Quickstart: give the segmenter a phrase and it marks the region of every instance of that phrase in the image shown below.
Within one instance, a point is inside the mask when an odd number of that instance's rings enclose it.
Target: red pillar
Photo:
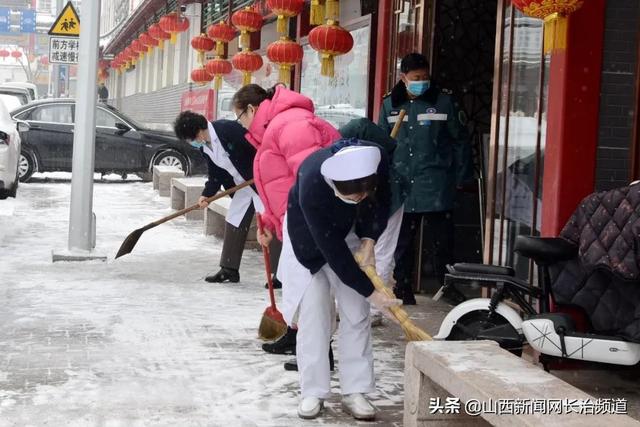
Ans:
[[[376,58],[375,67],[374,85],[373,115],[372,120],[377,122],[381,106],[382,100],[386,92],[389,69],[389,59],[391,31],[391,20],[395,18],[392,12],[392,0],[379,0],[377,18]]]
[[[568,33],[567,50],[553,54],[551,60],[548,92],[547,125],[544,165],[542,210],[542,236],[557,236],[580,201],[594,190],[598,135],[600,87],[603,48],[605,0],[592,0],[584,3],[581,9],[570,15]]]

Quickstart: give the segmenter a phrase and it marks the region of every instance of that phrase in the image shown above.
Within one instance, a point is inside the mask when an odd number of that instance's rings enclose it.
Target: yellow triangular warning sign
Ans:
[[[80,30],[80,21],[77,13],[71,1],[69,1],[58,16],[48,33],[49,35],[70,36],[79,36]]]

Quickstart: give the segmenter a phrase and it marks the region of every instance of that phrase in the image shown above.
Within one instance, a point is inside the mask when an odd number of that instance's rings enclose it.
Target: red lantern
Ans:
[[[18,60],[18,59],[22,57],[22,55],[23,55],[21,51],[16,51],[18,50],[11,52],[11,56],[16,59],[17,62]]]
[[[186,17],[180,16],[177,12],[173,12],[164,16],[160,19],[159,24],[160,28],[165,32],[170,34],[170,42],[175,45],[177,33],[186,31],[189,27],[189,21]]]
[[[269,8],[277,17],[277,31],[282,34],[288,34],[289,18],[293,17],[301,13],[304,5],[304,0],[267,0],[267,4]]]
[[[206,71],[214,77],[214,87],[216,90],[220,90],[222,83],[222,77],[232,72],[232,64],[227,60],[220,58],[216,58],[207,62],[205,66]]]
[[[163,31],[159,24],[154,24],[150,26],[148,30],[148,34],[154,39],[158,41],[158,45],[162,50],[163,46],[164,40],[169,40],[171,36],[167,32]]]
[[[109,73],[105,70],[104,69],[100,69],[98,72],[98,78],[99,82],[105,82],[108,77],[109,77]]]
[[[262,67],[263,63],[262,57],[256,53],[246,49],[245,50],[236,54],[232,59],[233,67],[243,73],[243,85],[247,85],[251,83],[251,74],[258,70]]]
[[[255,32],[260,30],[263,24],[263,19],[262,15],[254,11],[253,7],[245,7],[247,8],[235,12],[232,16],[232,23],[237,29],[241,31],[240,40],[240,46],[243,48],[250,48],[250,33]]]
[[[544,52],[549,53],[555,50],[562,50],[566,49],[567,32],[568,24],[567,16],[580,8],[584,0],[511,0],[514,6],[528,16],[544,20]]]
[[[151,54],[153,48],[159,45],[159,43],[156,39],[152,38],[149,34],[145,32],[145,33],[141,34],[139,38],[140,42],[147,48],[147,53]]]
[[[269,60],[279,66],[279,81],[285,84],[290,87],[291,70],[293,66],[300,63],[303,57],[303,50],[301,45],[284,37],[280,40],[270,44],[267,48],[267,56]]]
[[[49,60],[48,56],[44,55],[42,55],[41,57],[40,55],[39,61],[41,65],[45,66],[45,67],[49,65]]]
[[[334,58],[350,51],[353,47],[354,42],[353,38],[349,32],[336,24],[334,21],[329,20],[326,24],[315,28],[309,33],[308,40],[313,49],[319,51],[321,58],[321,73],[323,76],[334,77]]]
[[[138,39],[136,39],[131,42],[130,46],[136,57],[143,58],[146,49]]]
[[[213,79],[213,76],[207,72],[207,70],[203,67],[201,67],[196,69],[191,72],[191,78],[194,83],[201,85],[203,85],[209,82]]]
[[[105,69],[109,67],[110,66],[110,62],[108,60],[102,59],[98,62],[99,69],[100,68]]]
[[[201,35],[194,36],[191,41],[191,45],[198,53],[198,62],[203,66],[204,60],[205,52],[211,51],[215,46],[215,42],[204,34],[199,34]]]
[[[135,64],[138,58],[138,53],[132,49],[131,44],[129,47],[125,48],[125,53],[127,60],[127,66],[130,66],[131,64]]]
[[[8,50],[4,49],[0,49],[0,58],[4,59],[10,56],[10,52]]]
[[[214,25],[210,25],[207,30],[207,34],[210,38],[216,42],[216,53],[219,57],[224,55],[224,44],[232,41],[236,34],[236,29],[223,20]]]

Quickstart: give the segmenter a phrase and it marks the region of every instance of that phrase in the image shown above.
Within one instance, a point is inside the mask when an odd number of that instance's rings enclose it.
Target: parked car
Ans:
[[[16,123],[11,117],[3,102],[0,102],[0,199],[5,199],[8,197],[15,197],[16,195],[19,183],[19,166],[21,147],[21,138],[18,129],[22,131],[27,131],[29,126],[25,123]]]
[[[166,165],[178,167],[188,175],[206,173],[206,165],[200,151],[177,139],[172,132],[151,130],[144,127],[107,104],[97,104],[96,120],[95,171],[105,174],[116,173],[125,177],[129,173],[137,174],[145,180],[150,180],[153,165]],[[73,99],[47,99],[33,102],[11,112],[13,118],[25,121],[30,125],[30,130],[21,133],[22,139],[21,163],[27,166],[20,171],[20,181],[27,181],[35,172],[56,171],[71,171],[73,150],[75,102]]]
[[[0,99],[6,108],[9,112],[32,101],[32,99],[29,90],[25,88],[12,87],[4,86],[0,86]]]
[[[4,88],[6,87],[10,88],[14,88],[27,89],[29,96],[29,100],[32,101],[38,99],[38,94],[37,87],[35,84],[27,82],[7,82],[0,85],[0,88]]]

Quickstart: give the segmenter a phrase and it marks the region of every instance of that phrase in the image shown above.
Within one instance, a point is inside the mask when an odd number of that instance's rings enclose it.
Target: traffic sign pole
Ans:
[[[75,114],[75,130],[73,150],[70,217],[68,247],[69,252],[82,251],[90,252],[93,248],[95,227],[92,209],[93,201],[93,179],[95,155],[95,121],[97,97],[97,68],[99,44],[100,14],[100,6],[101,0],[83,1],[81,11],[82,30],[80,34],[79,66],[77,81],[77,92]]]

